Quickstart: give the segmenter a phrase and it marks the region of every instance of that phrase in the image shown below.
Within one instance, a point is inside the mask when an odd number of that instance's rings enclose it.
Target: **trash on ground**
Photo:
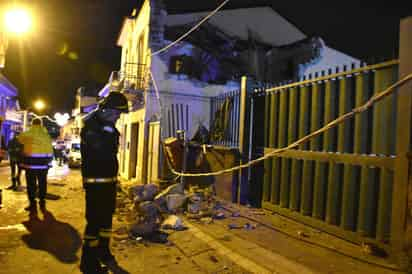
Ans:
[[[231,229],[241,229],[243,226],[236,224],[228,224],[228,228]]]
[[[173,212],[182,207],[183,205],[186,201],[186,196],[183,194],[170,194],[166,196],[166,198],[167,206],[168,210]]]
[[[215,263],[218,263],[219,262],[217,258],[215,256],[211,255],[210,257],[209,255],[210,260]]]
[[[245,229],[247,230],[251,230],[256,229],[256,225],[254,224],[246,223],[244,226]]]
[[[232,215],[232,217],[240,217],[241,213],[240,215],[240,212],[233,212]]]
[[[297,232],[298,236],[306,238],[310,237],[309,236],[308,234],[302,231],[299,231]]]
[[[209,224],[213,223],[213,219],[210,217],[204,217],[200,219],[200,222],[204,224]]]
[[[182,219],[179,217],[175,215],[170,215],[163,221],[162,226],[163,229],[169,229],[180,230],[184,228]]]
[[[224,213],[222,212],[217,212],[213,217],[213,218],[218,220],[225,219],[226,217]]]

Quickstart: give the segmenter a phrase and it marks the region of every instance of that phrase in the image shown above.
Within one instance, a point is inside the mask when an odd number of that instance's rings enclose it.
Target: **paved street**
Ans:
[[[399,273],[351,258],[331,251],[331,246],[337,246],[358,257],[360,250],[357,246],[349,245],[318,231],[304,230],[307,235],[305,241],[298,240],[291,236],[302,230],[302,226],[277,217],[267,216],[243,209],[239,217],[230,217],[206,225],[185,220],[188,230],[177,232],[169,232],[170,244],[160,244],[133,241],[125,235],[115,233],[112,243],[112,249],[120,265],[131,273],[289,273]],[[84,228],[84,194],[82,190],[79,170],[69,170],[64,167],[51,170],[48,188],[47,212],[30,217],[23,209],[27,204],[25,188],[18,192],[4,190],[9,183],[9,168],[3,164],[0,168],[0,186],[3,190],[3,207],[0,211],[0,274],[35,273],[80,273],[78,269],[80,254],[82,232]],[[114,231],[125,228],[127,216],[119,210],[114,217]],[[254,230],[238,229],[228,230],[228,225],[237,224],[242,227],[247,222],[258,225]],[[228,204],[228,210],[238,210],[235,205]],[[274,230],[272,225],[279,228]],[[373,262],[373,259],[364,257]]]
[[[28,213],[22,209],[27,205],[26,191],[14,192],[4,189],[9,183],[9,171],[7,167],[0,167],[0,186],[3,190],[3,207],[0,211],[0,274],[35,273],[80,273],[78,268],[81,246],[81,238],[84,225],[84,194],[81,187],[80,174],[78,170],[73,171],[67,176],[53,176],[49,181],[47,208],[47,214],[39,213],[39,218],[29,218]],[[177,244],[170,245],[133,243],[126,240],[114,240],[112,248],[119,262],[123,266],[131,273],[248,273],[224,256],[217,254],[206,244],[188,232],[175,232],[169,237],[172,242]],[[122,225],[118,216],[114,218],[114,229]]]

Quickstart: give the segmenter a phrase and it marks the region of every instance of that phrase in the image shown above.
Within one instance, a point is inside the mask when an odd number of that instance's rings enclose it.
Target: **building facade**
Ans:
[[[321,39],[308,37],[273,10],[265,7],[219,11],[204,24],[184,40],[165,50],[161,50],[181,36],[209,13],[168,14],[166,8],[160,0],[146,0],[138,12],[134,10],[131,16],[125,18],[117,43],[122,49],[121,65],[119,71],[112,73],[110,83],[101,91],[100,96],[105,96],[112,90],[122,90],[129,98],[132,111],[128,114],[122,116],[117,126],[122,135],[119,155],[121,176],[140,183],[157,182],[162,173],[161,166],[162,156],[160,142],[165,138],[176,135],[176,131],[184,130],[189,140],[201,125],[210,128],[211,107],[210,102],[212,97],[233,90],[239,89],[241,75],[251,75],[261,81],[287,81],[313,73],[312,65],[319,71],[335,66],[360,61],[327,47]],[[265,66],[273,67],[273,62],[278,63],[279,70],[266,72]],[[266,28],[275,24],[278,28]]]

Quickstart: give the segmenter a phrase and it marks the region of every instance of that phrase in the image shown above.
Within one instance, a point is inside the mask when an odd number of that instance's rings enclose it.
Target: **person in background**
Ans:
[[[11,172],[11,176],[12,184],[7,189],[15,190],[16,191],[20,187],[21,183],[20,179],[21,175],[21,169],[19,166],[19,161],[20,155],[22,151],[22,146],[19,142],[17,138],[19,134],[19,132],[15,132],[13,137],[12,138],[9,142],[7,148],[9,156],[9,161]]]
[[[36,117],[32,122],[32,126],[26,131],[22,133],[18,136],[18,141],[23,145],[20,163],[20,167],[24,169],[26,174],[27,191],[29,202],[29,206],[24,209],[28,211],[37,211],[36,194],[39,188],[39,204],[42,211],[45,211],[45,198],[47,191],[47,175],[53,156],[53,152],[52,141],[46,128],[42,126],[42,121]]]

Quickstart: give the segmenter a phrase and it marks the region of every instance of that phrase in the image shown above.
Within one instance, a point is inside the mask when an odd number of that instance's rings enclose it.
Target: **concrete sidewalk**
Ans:
[[[325,233],[309,228],[284,217],[262,210],[249,208],[229,203],[223,203],[222,211],[227,217],[221,220],[215,220],[210,224],[204,224],[187,219],[190,228],[195,228],[195,233],[199,238],[213,246],[217,251],[227,255],[247,270],[254,273],[394,273],[402,273],[384,259],[364,253],[361,247],[347,242]],[[230,230],[229,226],[238,227]],[[257,272],[253,269],[262,269]]]

